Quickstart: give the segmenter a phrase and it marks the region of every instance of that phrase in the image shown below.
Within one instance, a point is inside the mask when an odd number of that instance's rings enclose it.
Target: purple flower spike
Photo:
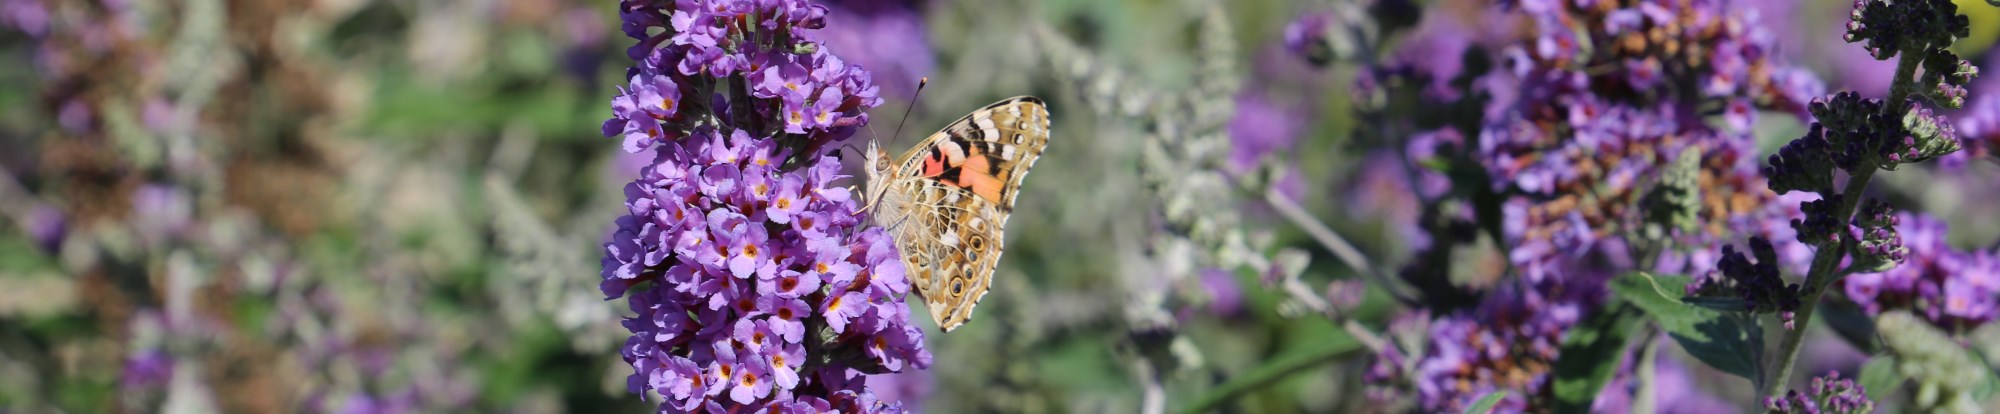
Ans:
[[[635,315],[622,323],[632,334],[620,352],[634,370],[627,382],[632,393],[659,395],[663,412],[730,411],[822,412],[837,409],[877,412],[900,410],[900,404],[878,400],[860,376],[926,368],[931,361],[920,330],[910,323],[906,302],[909,286],[893,243],[881,228],[865,228],[858,203],[846,190],[831,150],[868,120],[864,112],[880,102],[869,72],[833,56],[810,29],[826,28],[826,8],[796,0],[660,1],[628,0],[621,5],[624,32],[638,41],[627,51],[636,60],[601,132],[624,139],[628,152],[650,151],[652,161],[625,189],[627,213],[604,248],[601,288],[610,299],[624,298]]]

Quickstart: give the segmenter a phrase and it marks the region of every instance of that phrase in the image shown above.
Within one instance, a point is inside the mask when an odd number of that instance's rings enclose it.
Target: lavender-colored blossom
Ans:
[[[1228,127],[1231,143],[1230,165],[1237,171],[1249,171],[1265,158],[1275,152],[1289,151],[1305,126],[1305,117],[1292,109],[1281,106],[1264,93],[1245,91],[1236,97],[1236,112]]]
[[[626,151],[654,153],[653,160],[625,190],[627,212],[604,251],[601,289],[610,298],[626,298],[634,315],[623,322],[633,334],[620,352],[635,371],[628,379],[629,392],[663,397],[662,412],[763,408],[896,410],[900,405],[875,399],[863,376],[929,367],[931,358],[904,302],[910,286],[890,237],[879,228],[863,228],[859,204],[838,184],[840,164],[830,153],[831,145],[851,136],[867,119],[863,111],[880,103],[869,72],[835,57],[815,34],[827,25],[827,9],[801,1],[683,1],[673,4],[628,0],[622,14],[627,34],[640,41],[630,52],[637,62],[602,132],[624,139]]]
[[[2000,152],[2000,76],[1989,76],[1975,84],[1972,101],[1958,115],[1956,127],[1964,152],[1942,159],[1948,167],[1963,165],[1966,160],[1989,158]],[[2000,54],[1993,54],[1988,65],[2000,64]]]
[[[1756,28],[1754,17],[1728,13],[1730,2],[1701,2],[1673,9],[1645,3],[1630,6],[1596,5],[1587,7],[1563,2],[1520,3],[1514,6],[1533,23],[1532,39],[1500,50],[1502,70],[1488,76],[1481,87],[1506,100],[1491,101],[1473,156],[1486,170],[1495,189],[1523,194],[1502,206],[1511,260],[1531,280],[1598,256],[1613,264],[1634,262],[1623,252],[1594,246],[1624,246],[1633,229],[1620,228],[1628,219],[1617,215],[1633,200],[1646,196],[1650,183],[1680,156],[1696,156],[1700,198],[1693,216],[1704,224],[1671,236],[1688,245],[1705,245],[1766,232],[1738,231],[1765,226],[1737,226],[1782,215],[1782,211],[1748,209],[1772,198],[1753,163],[1755,150],[1747,133],[1755,125],[1757,109],[1804,113],[1805,99],[1820,88],[1805,72],[1784,66],[1769,55],[1772,40]],[[1719,130],[1693,113],[1702,102],[1723,101],[1725,128]],[[1698,45],[1699,57],[1661,53],[1649,44],[1662,41]],[[1662,267],[1685,268],[1686,259],[1657,261]]]
[[[169,184],[149,184],[139,187],[132,195],[133,226],[141,238],[152,243],[158,243],[178,237],[188,230],[194,219],[194,201],[187,195],[185,190]]]
[[[46,34],[50,24],[51,14],[49,9],[39,0],[0,0],[0,26],[7,26],[21,31],[33,37],[40,37]]]
[[[1511,390],[1516,397],[1501,406],[1517,410],[1545,396],[1547,362],[1555,360],[1564,332],[1582,315],[1596,310],[1605,278],[1623,271],[1668,269],[1701,274],[1721,262],[1732,272],[1785,289],[1777,270],[1803,267],[1812,250],[1794,244],[1786,221],[1800,215],[1797,208],[1765,208],[1781,197],[1767,190],[1752,137],[1761,110],[1805,114],[1808,100],[1824,89],[1809,73],[1772,58],[1772,38],[1727,1],[1697,2],[1668,7],[1653,3],[1523,1],[1502,3],[1529,23],[1528,38],[1492,48],[1497,70],[1472,81],[1470,90],[1489,97],[1475,137],[1448,141],[1454,145],[1409,145],[1411,163],[1483,169],[1490,188],[1457,191],[1501,194],[1498,207],[1499,223],[1482,223],[1498,232],[1514,277],[1485,290],[1475,309],[1445,314],[1434,321],[1411,375],[1422,411],[1452,411],[1489,390]],[[1651,269],[1634,269],[1644,261],[1631,253],[1662,238],[1684,246],[1712,246],[1661,255]],[[1760,243],[1755,263],[1742,253],[1719,248],[1724,242],[1756,236],[1784,244]],[[1662,217],[1688,217],[1654,232],[1651,208],[1681,208]],[[1406,76],[1405,84],[1437,80],[1395,71],[1376,71],[1377,85],[1391,85],[1380,75]],[[1663,193],[1670,176],[1686,187],[1678,193]],[[1423,142],[1446,142],[1428,133]],[[1653,197],[1683,197],[1657,203]]]
[[[1522,412],[1549,382],[1549,372],[1567,331],[1579,321],[1584,311],[1600,305],[1603,294],[1601,278],[1576,278],[1574,283],[1555,282],[1508,284],[1492,292],[1474,309],[1438,318],[1430,323],[1427,347],[1416,363],[1416,371],[1410,374],[1418,392],[1418,403],[1425,411],[1456,412],[1483,394],[1498,390],[1514,391],[1495,412]]]
[[[825,45],[840,51],[842,57],[861,67],[868,68],[877,84],[885,88],[885,92],[897,97],[909,96],[915,89],[919,78],[933,72],[936,62],[919,1],[843,0],[829,2],[828,19],[841,22],[818,31],[818,35]]]
[[[1897,216],[1903,245],[1908,251],[1907,262],[1883,272],[1849,275],[1836,284],[1870,316],[1899,309],[1910,310],[1940,328],[1955,332],[1964,332],[1979,327],[2000,314],[2000,258],[1990,251],[1953,249],[1944,242],[1948,225],[1932,216],[1900,212]]]
[[[1306,14],[1288,24],[1283,30],[1283,41],[1286,49],[1296,55],[1304,58],[1315,65],[1323,65],[1334,59],[1332,47],[1327,37],[1335,20],[1334,15],[1330,12],[1319,11]]]
[[[1865,389],[1851,379],[1841,378],[1840,373],[1836,371],[1812,379],[1808,391],[1790,390],[1783,396],[1766,397],[1764,403],[1767,412],[1777,414],[1860,414],[1873,412],[1874,404],[1866,395]]]
[[[68,218],[60,210],[48,205],[37,204],[30,208],[21,219],[20,226],[36,245],[46,251],[53,252],[59,249],[69,230]]]
[[[1200,284],[1208,296],[1208,310],[1215,315],[1224,316],[1233,316],[1242,312],[1245,299],[1242,288],[1232,273],[1221,269],[1206,269],[1200,273]]]
[[[120,384],[121,388],[131,391],[146,389],[163,389],[171,378],[175,363],[174,358],[162,349],[147,349],[138,351],[133,355],[127,358],[121,375]]]

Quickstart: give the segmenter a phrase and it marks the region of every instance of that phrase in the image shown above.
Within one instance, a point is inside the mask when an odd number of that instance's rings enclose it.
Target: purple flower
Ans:
[[[1236,171],[1250,171],[1265,157],[1275,152],[1287,151],[1292,147],[1305,123],[1302,115],[1272,102],[1271,98],[1262,93],[1246,92],[1236,96],[1236,112],[1228,126],[1231,143],[1230,165]]]
[[[1550,380],[1549,372],[1567,330],[1579,321],[1583,309],[1599,306],[1603,295],[1603,278],[1577,278],[1574,282],[1508,283],[1490,293],[1473,310],[1444,316],[1432,321],[1428,330],[1428,341],[1411,375],[1418,391],[1417,402],[1425,411],[1458,411],[1478,397],[1496,390],[1514,391],[1497,412],[1519,412],[1537,403],[1521,396],[1538,396]]]
[[[635,315],[622,323],[632,334],[620,352],[635,371],[627,380],[631,393],[655,392],[663,398],[662,411],[720,411],[766,408],[794,412],[850,407],[881,409],[899,407],[876,400],[863,381],[847,380],[848,372],[874,373],[927,368],[931,359],[904,306],[909,287],[893,244],[880,228],[863,228],[859,205],[840,184],[839,164],[829,150],[867,121],[865,110],[879,103],[868,72],[834,57],[810,29],[825,28],[825,8],[797,0],[656,2],[628,0],[621,12],[626,33],[638,41],[629,53],[637,61],[602,133],[625,137],[627,151],[652,153],[651,164],[625,189],[627,213],[604,248],[602,289],[610,299],[625,298]],[[727,81],[742,74],[750,85]]]
[[[902,1],[833,1],[830,5],[826,18],[842,23],[817,31],[826,45],[842,52],[842,57],[861,67],[869,68],[878,84],[883,85],[892,96],[908,96],[915,88],[919,78],[934,71],[935,59],[920,5]]]
[[[1852,379],[1841,378],[1840,373],[1835,371],[1824,376],[1812,378],[1808,391],[1790,390],[1782,397],[1766,397],[1764,405],[1771,413],[1794,414],[1853,414],[1873,412],[1874,403],[1868,399],[1864,389]]]
[[[121,388],[131,391],[150,389],[164,389],[171,378],[176,361],[162,349],[146,349],[138,351],[127,359],[121,375],[120,384]]]
[[[1284,29],[1283,38],[1286,49],[1316,65],[1324,65],[1333,59],[1333,51],[1328,38],[1334,22],[1334,15],[1329,12],[1312,12],[1304,15],[1288,24]]]
[[[1900,213],[1896,216],[1902,245],[1908,252],[1905,263],[1883,272],[1851,275],[1835,283],[1870,316],[1897,309],[1910,310],[1936,326],[1951,332],[1964,332],[1978,327],[2000,315],[1996,300],[2000,300],[2000,260],[1990,251],[1953,249],[1944,242],[1947,228],[1944,222],[1928,215]]]
[[[1721,259],[1717,262],[1715,271],[1687,287],[1689,296],[1720,296],[1740,298],[1751,312],[1778,313],[1788,329],[1794,328],[1789,315],[1798,309],[1804,296],[1798,283],[1787,284],[1780,274],[1778,256],[1771,242],[1763,237],[1751,237],[1749,241],[1750,256],[1735,250],[1733,245],[1724,245]],[[1753,256],[1758,260],[1754,263],[1749,259]]]
[[[68,232],[68,220],[62,211],[47,205],[36,204],[28,210],[20,225],[34,242],[45,251],[54,252],[61,248],[62,243]]]
[[[192,225],[194,217],[194,204],[181,188],[166,184],[150,184],[139,187],[132,195],[133,225],[143,239],[156,243],[179,237]]]

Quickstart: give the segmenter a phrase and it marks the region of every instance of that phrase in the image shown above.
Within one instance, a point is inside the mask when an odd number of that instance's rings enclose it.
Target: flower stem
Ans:
[[[1834,271],[1845,256],[1848,238],[1843,238],[1842,242],[1822,246],[1816,254],[1806,280],[1806,296],[1794,314],[1794,328],[1785,332],[1776,368],[1767,385],[1767,396],[1780,397],[1788,388],[1788,380],[1791,374],[1804,337],[1818,303],[1828,287],[1838,276]],[[1874,173],[1872,167],[1852,176],[1842,194],[1844,198],[1837,211],[1838,223],[1848,222],[1867,183]]]
[[[1847,244],[1855,241],[1844,237],[1840,243],[1822,247],[1817,251],[1806,280],[1806,295],[1794,317],[1794,329],[1787,331],[1781,345],[1776,374],[1767,385],[1766,396],[1779,397],[1785,392],[1806,331],[1819,301],[1831,284],[1846,273],[1839,271],[1841,259],[1846,256]],[[1913,76],[1923,57],[1922,47],[1914,51],[1906,49],[1900,55],[1890,94],[1882,110],[1888,119],[1900,119],[1905,109],[1905,102],[1913,87]],[[1835,215],[1837,225],[1849,223],[1868,183],[1877,170],[1871,164],[1857,172],[1853,173],[1842,192],[1843,199]]]
[[[1265,189],[1263,194],[1267,203],[1309,235],[1336,257],[1358,272],[1372,279],[1393,297],[1405,303],[1415,303],[1416,298],[1400,281],[1375,268],[1365,256],[1326,225],[1318,220],[1274,186]]]

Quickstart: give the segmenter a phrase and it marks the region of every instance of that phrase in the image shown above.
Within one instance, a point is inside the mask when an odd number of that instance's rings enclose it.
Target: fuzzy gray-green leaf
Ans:
[[[1903,384],[1905,377],[1898,373],[1895,367],[1896,361],[1895,356],[1877,356],[1870,359],[1862,368],[1857,378],[1859,385],[1863,387],[1869,399],[1873,401],[1880,401]]]

